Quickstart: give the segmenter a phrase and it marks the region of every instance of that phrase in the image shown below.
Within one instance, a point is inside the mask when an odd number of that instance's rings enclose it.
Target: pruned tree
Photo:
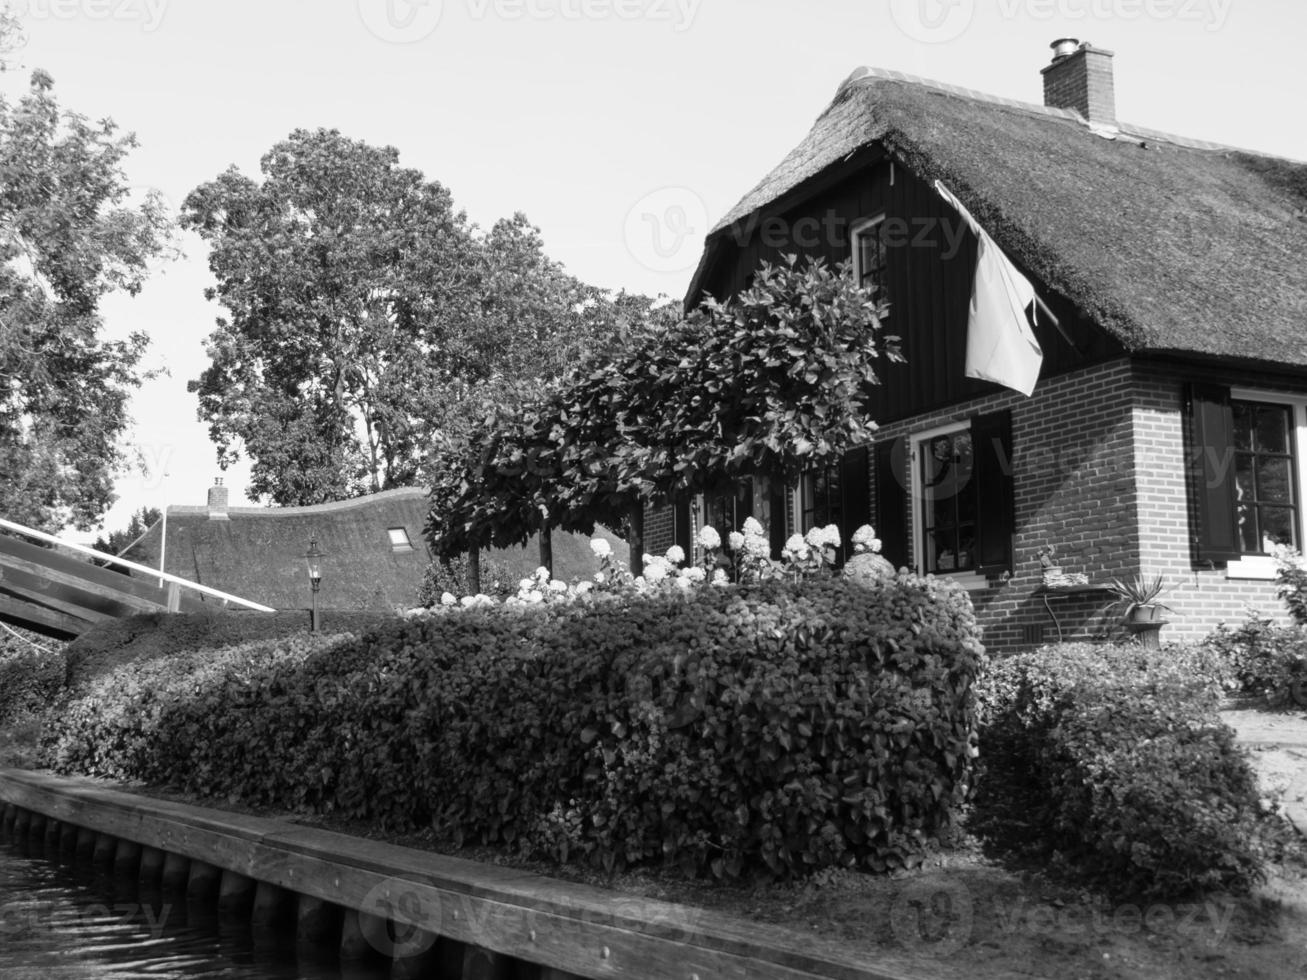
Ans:
[[[633,532],[632,567],[639,569],[642,503],[714,489],[754,476],[792,482],[803,470],[833,462],[849,449],[873,440],[877,424],[865,414],[869,390],[880,381],[877,365],[902,361],[898,338],[882,332],[883,304],[854,282],[847,265],[834,269],[818,258],[802,264],[792,256],[784,264],[761,266],[751,287],[729,302],[705,301],[689,318],[667,329],[652,331],[626,354],[593,359],[558,392],[520,415],[487,420],[476,439],[482,450],[468,455],[435,484],[428,534],[437,553],[458,553],[472,547],[521,540],[544,525],[584,530],[588,522],[627,518]]]

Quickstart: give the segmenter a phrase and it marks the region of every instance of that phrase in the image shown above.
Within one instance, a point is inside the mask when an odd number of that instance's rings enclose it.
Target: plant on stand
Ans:
[[[1121,608],[1122,625],[1145,646],[1154,649],[1160,646],[1159,630],[1169,621],[1162,618],[1162,610],[1171,611],[1171,607],[1158,600],[1168,589],[1163,575],[1148,577],[1137,575],[1131,580],[1113,579],[1107,588],[1116,598],[1110,608]]]

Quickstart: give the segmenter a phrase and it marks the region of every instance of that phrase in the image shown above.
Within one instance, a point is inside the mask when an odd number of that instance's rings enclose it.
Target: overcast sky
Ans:
[[[1125,122],[1307,160],[1302,44],[1307,35],[1307,4],[1287,0],[408,0],[18,0],[29,41],[0,85],[15,94],[33,66],[50,71],[62,106],[134,131],[142,145],[125,163],[131,184],[161,190],[176,207],[189,190],[233,164],[255,176],[260,156],[297,127],[334,127],[353,138],[398,147],[402,162],[449,186],[457,203],[482,227],[519,209],[542,228],[548,252],[582,280],[610,288],[682,296],[707,229],[802,138],[845,76],[859,65],[881,66],[1038,104],[1049,42],[1070,35],[1114,51],[1118,116]],[[141,504],[200,503],[219,468],[186,383],[206,366],[202,343],[219,311],[201,295],[210,281],[203,242],[188,237],[183,259],[158,270],[139,297],[110,300],[103,308],[111,332],[145,329],[152,337],[151,363],[169,370],[136,397],[134,439],[150,470],[124,477],[107,527],[120,527]],[[246,469],[226,473],[233,503],[243,503]]]

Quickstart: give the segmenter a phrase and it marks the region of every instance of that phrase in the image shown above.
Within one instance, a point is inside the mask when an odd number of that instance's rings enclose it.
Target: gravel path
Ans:
[[[1283,799],[1286,814],[1301,833],[1307,834],[1307,713],[1300,710],[1279,712],[1238,707],[1222,710],[1222,719],[1236,731],[1238,742],[1247,748],[1264,786],[1284,782],[1287,786]]]

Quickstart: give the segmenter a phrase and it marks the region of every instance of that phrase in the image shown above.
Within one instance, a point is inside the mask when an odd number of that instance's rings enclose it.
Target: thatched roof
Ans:
[[[280,609],[304,609],[309,605],[309,587],[304,555],[312,538],[325,555],[319,601],[327,609],[385,611],[416,606],[419,587],[430,558],[422,532],[430,504],[424,488],[403,488],[343,501],[304,507],[230,507],[225,520],[214,520],[207,506],[169,506],[167,516],[166,572]],[[553,538],[555,576],[560,578],[589,577],[596,569],[587,538],[556,532]],[[159,521],[124,551],[123,557],[157,568],[163,522]],[[534,538],[527,547],[489,552],[493,558],[508,565],[519,578],[530,574],[539,564],[538,543]],[[388,533],[392,528],[405,530],[412,550],[395,550]],[[615,549],[622,542],[604,532]]]
[[[1061,293],[1132,351],[1176,352],[1307,365],[1307,164],[1176,137],[1122,124],[1119,132],[1093,128],[1076,112],[1016,102],[890,72],[861,68],[847,79],[805,140],[728,214],[711,236],[688,300],[695,302],[715,250],[729,246],[728,226],[770,205],[860,148],[878,145],[923,180],[943,180],[1008,253],[1050,289]]]

